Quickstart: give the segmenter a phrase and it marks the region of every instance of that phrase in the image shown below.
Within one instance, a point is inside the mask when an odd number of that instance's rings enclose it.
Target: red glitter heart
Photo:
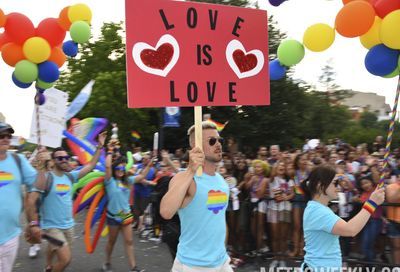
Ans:
[[[243,73],[251,70],[255,68],[257,64],[257,57],[253,54],[247,54],[246,56],[242,50],[235,50],[233,53],[233,58],[235,62],[241,73]]]
[[[156,69],[164,70],[164,69],[170,62],[173,56],[174,52],[173,46],[172,45],[168,43],[163,43],[157,50],[147,49],[143,50],[140,54],[141,59],[143,63],[144,64],[149,67]]]

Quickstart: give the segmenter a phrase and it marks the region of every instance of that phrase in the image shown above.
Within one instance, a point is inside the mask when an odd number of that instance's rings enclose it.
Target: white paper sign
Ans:
[[[31,129],[30,136],[28,142],[36,144],[38,143],[37,135],[38,131],[37,128],[36,115],[36,107],[39,107],[39,115],[40,137],[41,145],[54,148],[61,146],[62,138],[62,133],[65,128],[68,94],[54,88],[52,88],[45,91],[44,94],[46,99],[44,104],[40,106],[35,105],[34,110],[32,117]]]

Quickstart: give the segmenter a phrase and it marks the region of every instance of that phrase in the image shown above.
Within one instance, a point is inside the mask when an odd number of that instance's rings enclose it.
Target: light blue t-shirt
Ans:
[[[73,204],[71,190],[73,185],[67,175],[59,176],[55,175],[53,172],[49,172],[53,177],[53,182],[48,194],[44,199],[40,209],[41,221],[41,227],[44,229],[56,228],[59,229],[68,229],[74,226],[74,221],[72,211]],[[79,171],[73,171],[69,172],[73,178],[74,182],[77,182],[79,174]]]
[[[339,240],[339,236],[332,234],[332,230],[337,221],[341,219],[328,207],[316,201],[309,201],[303,215],[303,223],[305,246],[305,253],[304,261],[309,267],[314,269],[314,271],[322,271],[323,267],[325,272],[339,272],[342,266],[342,261]]]
[[[131,185],[135,183],[135,177],[131,175],[128,179],[128,184],[124,184],[120,181],[112,177],[108,180],[104,182],[108,199],[108,203],[107,208],[109,217],[111,218],[110,213],[117,216],[119,213],[126,214],[130,213],[130,208],[129,201],[131,189]]]
[[[17,154],[20,158],[23,177],[21,177],[17,163],[9,151],[5,160],[0,161],[0,219],[0,245],[1,245],[21,234],[20,221],[20,216],[22,209],[22,198],[21,185],[26,185],[29,192],[36,179],[37,173],[24,156]]]
[[[203,173],[202,176],[195,176],[194,180],[196,184],[196,192],[191,202],[185,207],[178,210],[181,226],[181,232],[177,252],[177,258],[183,264],[189,266],[193,266],[214,268],[223,265],[228,257],[225,246],[226,230],[226,225],[225,214],[229,198],[229,187],[225,180],[217,172],[214,177]]]

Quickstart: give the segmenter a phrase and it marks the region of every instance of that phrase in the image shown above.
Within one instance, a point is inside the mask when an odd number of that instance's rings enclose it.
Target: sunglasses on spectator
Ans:
[[[59,156],[55,157],[56,160],[60,162],[65,161],[69,161],[70,157],[71,156]]]
[[[125,167],[123,166],[117,166],[113,168],[115,169],[113,170],[119,171],[117,170],[121,171],[125,171]]]
[[[209,144],[210,146],[214,146],[215,145],[217,141],[222,145],[223,145],[224,141],[224,139],[220,137],[221,138],[210,137],[209,140]]]
[[[0,137],[0,139],[11,139],[12,137],[12,135],[10,134],[1,134]]]

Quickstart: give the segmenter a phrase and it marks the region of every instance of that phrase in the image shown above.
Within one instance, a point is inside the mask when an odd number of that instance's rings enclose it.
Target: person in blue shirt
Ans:
[[[13,154],[7,150],[10,148],[10,141],[15,130],[8,124],[0,122],[0,219],[0,271],[4,272],[8,272],[12,271],[13,265],[16,257],[19,244],[19,236],[21,232],[20,217],[23,205],[21,185],[24,185],[29,192],[37,177],[37,173],[24,156]],[[18,158],[13,157],[18,155]],[[17,161],[19,157],[19,163]]]
[[[209,122],[202,122],[202,148],[195,146],[195,140],[194,125],[188,131],[190,145],[193,149],[189,152],[189,165],[186,171],[177,173],[170,182],[168,191],[161,200],[160,213],[163,218],[169,220],[178,212],[181,224],[181,232],[176,256],[171,272],[177,272],[188,271],[192,272],[209,271],[229,272],[233,271],[229,264],[230,260],[225,246],[226,228],[226,210],[229,198],[229,187],[221,175],[216,172],[217,166],[222,159],[222,146],[223,140],[219,135],[215,125]],[[197,176],[196,171],[202,165],[203,172],[201,176]]]
[[[155,180],[157,170],[153,167],[151,167],[146,176],[142,181],[135,182],[134,186],[132,188],[134,191],[134,202],[133,209],[137,225],[136,224],[137,228],[141,233],[145,228],[143,223],[144,219],[144,212],[150,203],[151,198],[151,194],[153,187],[149,182]],[[137,172],[140,173],[149,162],[151,158],[150,154],[144,154],[142,160],[142,162],[137,165]]]
[[[131,172],[127,172],[126,165],[126,158],[122,156],[118,157],[113,161],[113,150],[115,150],[115,141],[111,140],[108,144],[108,150],[106,158],[106,170],[104,182],[108,199],[107,210],[107,216],[106,218],[109,229],[108,241],[105,250],[106,256],[106,261],[103,265],[102,270],[106,272],[112,271],[111,264],[111,257],[113,249],[119,233],[121,231],[123,235],[126,253],[131,270],[129,271],[136,272],[142,271],[136,265],[136,261],[134,253],[133,239],[131,225],[133,218],[130,208],[129,201],[132,184],[139,182],[145,178],[149,171],[152,165],[152,160],[148,160],[147,164],[143,170],[139,175],[133,176]]]
[[[31,193],[28,200],[29,206],[28,215],[30,222],[30,231],[32,236],[37,236],[38,231],[40,233],[41,229],[48,235],[63,242],[63,246],[59,246],[49,243],[47,254],[47,260],[46,271],[64,271],[68,266],[71,261],[71,248],[73,237],[73,233],[74,221],[72,213],[73,202],[71,192],[72,188],[72,184],[76,182],[94,169],[100,157],[102,146],[103,148],[107,132],[101,132],[98,137],[98,144],[95,152],[90,162],[78,171],[74,171],[68,172],[72,169],[69,163],[70,155],[61,147],[54,149],[51,155],[54,165],[53,170],[48,172],[45,179],[39,179],[35,187],[35,192]],[[40,194],[43,194],[40,209],[40,224],[37,223],[38,217],[35,207]],[[57,255],[57,260],[53,265],[53,257]]]
[[[302,266],[302,271],[308,271],[311,269],[316,272],[320,271],[339,272],[342,268],[342,260],[339,239],[340,236],[354,236],[358,234],[366,224],[376,208],[384,202],[385,196],[384,188],[375,190],[371,195],[369,200],[365,202],[360,212],[349,221],[347,222],[339,217],[328,207],[328,203],[332,200],[337,199],[339,176],[331,166],[326,165],[322,165],[314,168],[307,179],[302,183],[302,187],[309,201],[304,212],[303,223],[305,246],[304,250],[306,252]]]

